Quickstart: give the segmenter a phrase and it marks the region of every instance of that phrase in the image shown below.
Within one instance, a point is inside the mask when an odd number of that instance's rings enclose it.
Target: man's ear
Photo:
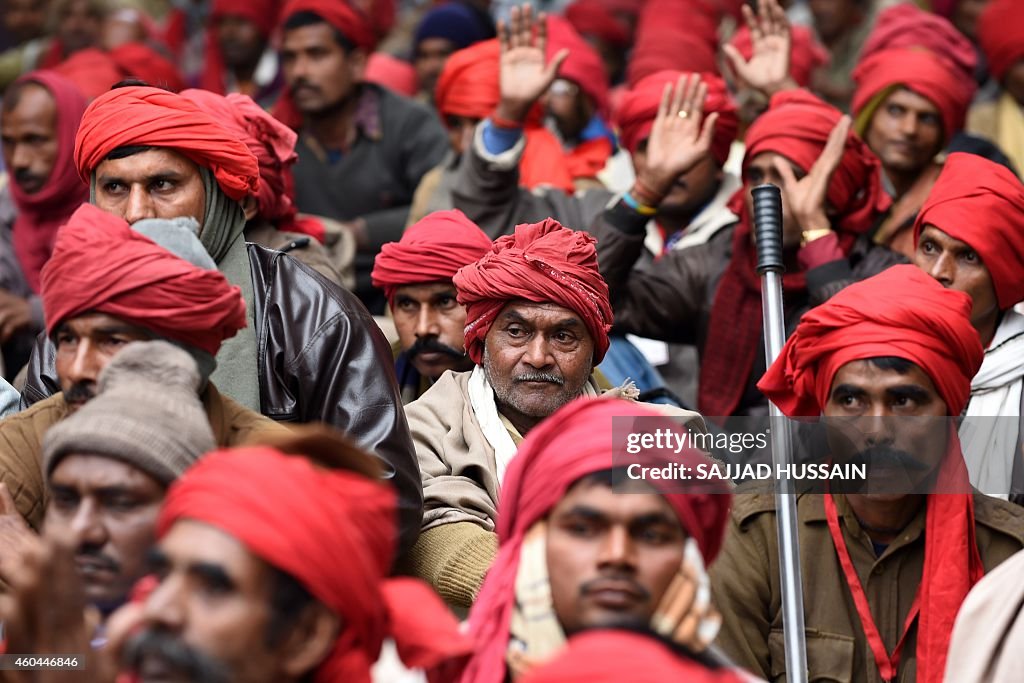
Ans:
[[[350,52],[347,59],[350,71],[350,76],[354,82],[359,82],[363,80],[368,60],[368,55],[363,49],[357,48]]]
[[[342,626],[341,619],[321,603],[315,602],[305,609],[281,647],[281,672],[297,680],[313,671],[324,661],[333,648],[339,636]]]
[[[241,203],[245,216],[247,222],[253,219],[258,214],[258,204],[256,199],[253,195],[248,195],[243,199]]]

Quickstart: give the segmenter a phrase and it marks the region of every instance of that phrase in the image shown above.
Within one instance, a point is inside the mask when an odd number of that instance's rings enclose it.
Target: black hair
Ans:
[[[271,567],[271,587],[270,600],[271,616],[265,632],[265,641],[268,647],[275,647],[281,643],[296,625],[301,615],[307,608],[315,603],[315,598],[292,576],[275,567]]]
[[[310,11],[301,11],[295,13],[288,17],[283,26],[283,30],[286,31],[318,24],[326,24],[331,27],[335,40],[347,55],[356,49],[356,44],[317,13]]]
[[[20,102],[21,96],[26,86],[34,85],[38,87],[46,87],[35,81],[28,80],[17,82],[11,85],[3,92],[2,105],[2,111],[9,112],[17,108]]]
[[[125,145],[114,149],[105,156],[103,160],[117,160],[129,157],[144,152],[159,148],[154,146],[142,145]]]
[[[901,375],[907,374],[915,366],[912,362],[900,357],[885,356],[887,357],[876,357],[867,359],[871,364],[880,369],[890,371],[894,371]]]

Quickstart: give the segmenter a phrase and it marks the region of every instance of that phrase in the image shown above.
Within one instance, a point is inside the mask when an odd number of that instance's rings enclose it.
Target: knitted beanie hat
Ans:
[[[201,456],[216,447],[215,440],[203,405],[198,396],[200,379],[195,360],[186,352],[164,340],[128,343],[110,362],[99,376],[97,395],[74,414],[49,429],[43,440],[44,474],[48,477],[61,458],[70,454],[97,455],[119,460],[140,469],[164,484],[170,484]]]

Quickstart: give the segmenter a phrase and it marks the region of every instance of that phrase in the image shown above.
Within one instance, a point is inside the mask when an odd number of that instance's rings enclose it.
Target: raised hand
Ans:
[[[651,201],[656,206],[680,176],[688,171],[709,154],[717,113],[713,113],[704,119],[703,108],[708,89],[696,73],[681,77],[675,85],[666,84],[655,120],[646,147],[646,158],[642,168],[638,169],[638,186],[634,187],[634,197],[646,204]]]
[[[852,119],[844,115],[832,130],[821,154],[804,177],[797,179],[789,163],[779,158],[775,158],[775,165],[782,179],[786,201],[790,212],[799,225],[802,231],[830,228],[830,222],[827,216],[825,206],[827,192],[830,180],[841,162]]]
[[[703,560],[695,541],[691,538],[686,541],[683,563],[667,589],[652,617],[651,626],[654,631],[688,648],[693,652],[702,652],[715,638],[721,625],[721,616],[711,603],[710,580],[706,572]]]
[[[787,16],[777,0],[759,0],[757,16],[746,3],[741,9],[751,34],[753,53],[750,60],[745,60],[739,50],[729,44],[724,45],[723,49],[734,72],[751,87],[770,96],[777,92],[798,87],[789,74],[791,42],[791,32]]]
[[[496,114],[499,118],[520,123],[524,121],[531,107],[549,88],[557,76],[558,69],[568,54],[568,50],[562,50],[548,63],[546,59],[546,17],[542,12],[535,20],[530,5],[512,7],[509,22],[498,21],[497,31],[500,44],[500,100]]]

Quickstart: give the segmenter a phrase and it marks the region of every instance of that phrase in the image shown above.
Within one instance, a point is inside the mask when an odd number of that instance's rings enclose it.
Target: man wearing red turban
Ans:
[[[410,546],[419,526],[421,493],[419,477],[386,341],[363,306],[352,294],[314,273],[289,255],[244,242],[245,220],[242,201],[259,192],[258,162],[245,143],[210,114],[185,97],[155,88],[131,86],[112,90],[94,101],[86,111],[76,141],[75,160],[80,176],[92,184],[92,203],[133,223],[144,218],[193,218],[199,225],[198,238],[227,280],[241,289],[247,306],[248,325],[217,353],[218,366],[212,377],[222,391],[242,404],[281,422],[325,422],[342,430],[388,464],[398,486],[403,510],[403,540]],[[55,392],[52,367],[43,348],[37,347],[23,397],[29,403]]]
[[[630,48],[632,41],[632,27],[628,22],[615,15],[610,5],[603,0],[577,0],[565,8],[565,17],[580,35],[591,44],[604,61],[606,72],[611,82],[616,83],[621,81],[624,73],[626,51]]]
[[[398,240],[406,224],[413,195],[423,176],[441,161],[447,146],[443,129],[428,107],[364,80],[366,62],[377,41],[372,25],[359,9],[342,0],[288,0],[281,13],[282,24],[281,60],[286,88],[274,110],[275,116],[300,133],[296,146],[298,160],[294,169],[296,206],[301,212],[336,220],[356,244],[355,265],[356,284],[353,291],[374,315],[383,313],[386,303],[369,281],[374,258],[383,244]],[[393,3],[377,2],[374,7],[393,7]]]
[[[163,338],[189,351],[199,367],[203,389],[201,397],[218,444],[239,443],[258,429],[275,428],[274,423],[224,396],[212,382],[207,382],[215,366],[214,358],[224,341],[246,326],[246,310],[241,294],[217,269],[193,233],[194,223],[147,219],[131,227],[124,221],[93,206],[83,205],[59,232],[53,255],[42,273],[42,297],[48,336],[53,342],[56,393],[0,423],[0,455],[4,479],[23,517],[38,528],[43,508],[44,488],[40,463],[42,437],[46,430],[95,396],[99,374],[120,347],[131,341]]]
[[[920,9],[911,4],[901,4],[883,11],[865,45],[853,76],[856,85],[851,106],[856,129],[881,161],[889,193],[895,199],[892,209],[875,234],[876,243],[888,245],[910,258],[914,251],[912,233],[913,217],[924,201],[941,168],[934,159],[963,127],[967,110],[975,91],[974,71],[976,58],[973,46],[948,20]]]
[[[971,154],[955,153],[948,156],[942,172],[917,218],[914,229],[917,246],[913,262],[944,286],[970,294],[972,301],[971,320],[986,350],[984,361],[971,383],[971,399],[960,432],[971,483],[985,493],[1005,498],[1024,493],[1024,461],[1021,456],[1021,419],[1024,394],[1024,318],[1013,306],[1024,299],[1024,238],[1024,186],[1014,174],[1001,165]]]
[[[466,306],[465,350],[476,365],[470,372],[444,374],[421,398],[406,407],[422,473],[425,507],[422,538],[411,553],[415,573],[431,582],[451,605],[469,607],[494,556],[496,508],[506,469],[524,435],[559,408],[580,395],[595,396],[602,392],[592,371],[608,351],[611,319],[607,288],[597,268],[597,256],[593,238],[548,219],[540,223],[517,225],[515,234],[499,238],[481,260],[460,269],[454,278],[459,304]],[[625,385],[609,393],[637,398],[635,387]]]
[[[566,636],[594,627],[647,629],[696,650],[704,650],[715,637],[718,621],[708,601],[708,579],[703,567],[714,562],[721,545],[731,499],[726,482],[713,479],[690,482],[654,480],[643,473],[675,463],[694,472],[712,462],[698,449],[648,448],[630,456],[627,442],[635,435],[657,432],[680,435],[703,424],[686,425],[654,410],[614,399],[581,398],[560,409],[525,438],[504,479],[497,519],[498,553],[468,619],[475,650],[462,679],[462,683],[498,683],[519,677],[565,648]],[[690,596],[688,604],[679,604],[681,594]]]
[[[844,678],[857,681],[911,679],[923,683],[941,683],[953,620],[968,590],[986,572],[1024,546],[1024,516],[1010,504],[972,492],[953,421],[967,404],[971,379],[982,362],[982,347],[970,320],[971,300],[966,294],[944,288],[913,265],[899,265],[849,287],[806,314],[758,386],[788,417],[825,417],[824,440],[815,440],[829,462],[862,462],[868,475],[839,492],[833,479],[830,492],[803,494],[796,500],[804,595],[816,598],[805,601],[809,679]],[[783,620],[778,597],[779,560],[776,548],[776,516],[772,497],[752,494],[736,504],[721,556],[712,569],[712,590],[723,612],[723,630],[718,643],[737,663],[768,679],[786,675],[784,656],[773,640]]]
[[[418,398],[448,370],[457,373],[473,369],[473,362],[465,352],[464,333],[467,309],[457,301],[457,293],[452,280],[458,270],[477,261],[492,249],[491,240],[458,210],[434,212],[408,228],[399,242],[385,244],[376,258],[372,274],[373,284],[384,290],[399,338],[392,348],[395,356],[395,367],[404,403],[410,403]]]
[[[1019,173],[1024,167],[1024,115],[1022,108],[1024,104],[1024,4],[1011,0],[990,0],[985,6],[978,21],[978,40],[987,60],[992,78],[1002,86],[995,100],[976,103],[971,109],[967,126],[968,130],[991,140],[1008,156]]]
[[[277,24],[281,0],[215,0],[211,5],[204,69],[199,82],[200,87],[218,94],[239,93],[250,96],[263,107],[273,105],[284,82],[278,70],[277,52],[270,44],[270,38]]]
[[[394,649],[405,666],[425,672],[428,681],[450,681],[469,648],[454,618],[426,585],[409,578],[387,578],[396,549],[396,500],[393,490],[379,482],[374,460],[331,432],[315,431],[271,445],[215,451],[204,457],[170,488],[158,518],[155,563],[159,580],[140,605],[133,605],[117,616],[136,627],[121,651],[126,671],[145,679],[155,669],[176,680],[200,680],[203,669],[221,671],[225,680],[276,683],[301,681],[371,683],[386,646]]]

